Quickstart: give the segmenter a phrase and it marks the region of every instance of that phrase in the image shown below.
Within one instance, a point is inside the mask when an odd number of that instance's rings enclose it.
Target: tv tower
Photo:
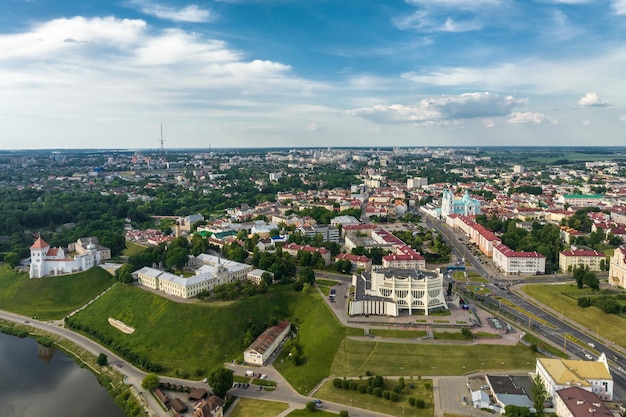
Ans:
[[[165,154],[164,149],[164,144],[163,131],[162,124],[161,122],[160,129],[160,155],[162,156]]]

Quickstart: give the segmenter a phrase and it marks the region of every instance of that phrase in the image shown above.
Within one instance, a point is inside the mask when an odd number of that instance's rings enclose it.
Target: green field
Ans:
[[[582,308],[577,305],[577,300],[579,296],[585,296],[590,295],[590,291],[586,288],[578,290],[576,286],[571,284],[552,285],[538,284],[531,284],[522,286],[522,290],[527,294],[542,303],[550,306],[557,314],[561,312],[567,317],[585,327],[591,330],[589,335],[595,337],[596,333],[623,347],[626,347],[626,319],[618,315],[612,314],[606,314],[596,307],[592,307]]]
[[[0,309],[6,310],[31,317],[37,316],[41,320],[59,319],[85,304],[107,288],[113,285],[115,281],[110,274],[100,268],[94,268],[88,271],[70,275],[30,279],[26,273],[17,273],[3,265],[0,269]]]
[[[431,417],[434,413],[434,406],[432,396],[432,381],[430,380],[421,380],[405,378],[405,388],[400,394],[400,400],[395,402],[369,394],[347,389],[335,388],[332,383],[332,380],[327,381],[318,391],[316,395],[321,399],[347,405],[353,404],[356,407],[379,412],[388,415],[411,417]],[[423,409],[418,409],[414,406],[410,406],[407,401],[408,397],[413,397],[424,400],[427,406]],[[397,379],[392,380],[386,380],[383,389],[390,390],[397,384]],[[367,377],[363,377],[363,381],[358,381],[367,384]],[[425,386],[426,383],[430,384],[431,388],[427,389]],[[404,405],[404,415],[402,409]],[[413,388],[409,387],[413,384]]]
[[[275,367],[295,389],[302,393],[309,391],[325,377],[329,375],[332,362],[339,346],[346,334],[346,328],[341,325],[325,303],[321,301],[317,293],[302,300],[295,305],[294,316],[299,319],[293,325],[299,328],[298,332],[299,342],[303,345],[306,362],[300,366],[294,366],[287,356],[288,352],[283,351],[274,363]]]
[[[139,255],[143,253],[147,248],[147,247],[140,245],[130,241],[126,241],[126,246],[122,253],[122,255],[126,256],[130,256]]]
[[[279,402],[266,401],[244,398],[240,398],[234,410],[230,413],[230,417],[246,417],[250,416],[261,417],[275,417],[284,411],[289,407],[288,404]]]
[[[374,336],[388,338],[418,338],[426,336],[427,332],[423,330],[409,330],[387,329],[370,329],[369,333]]]
[[[485,345],[454,345],[421,343],[417,344],[407,344],[372,342],[359,342],[346,338],[341,344],[333,362],[330,375],[341,377],[365,375],[367,371],[380,375],[416,376],[425,375],[459,375],[469,372],[475,372],[483,370],[520,369],[530,369],[534,367],[536,355],[527,347],[520,344],[513,346]]]

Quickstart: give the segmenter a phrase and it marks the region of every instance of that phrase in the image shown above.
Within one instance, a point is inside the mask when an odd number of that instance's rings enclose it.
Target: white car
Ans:
[[[589,342],[588,345],[593,348],[595,348],[595,344],[591,342]]]
[[[586,355],[585,353],[585,357],[590,360],[593,360],[593,357],[591,355],[587,353]]]

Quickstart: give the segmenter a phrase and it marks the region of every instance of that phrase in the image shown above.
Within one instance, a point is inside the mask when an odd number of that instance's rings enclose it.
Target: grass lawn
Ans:
[[[275,417],[284,411],[289,407],[287,403],[268,401],[258,400],[246,398],[240,398],[236,406],[229,415],[232,417],[246,417],[250,416],[261,417]]]
[[[588,289],[584,289],[578,290],[575,285],[565,284],[559,285],[531,284],[522,286],[522,289],[525,293],[543,303],[550,306],[557,312],[562,311],[564,315],[591,330],[591,336],[595,336],[596,332],[623,347],[626,346],[626,319],[617,315],[611,314],[606,314],[596,307],[592,307],[582,308],[577,305],[577,299],[579,295],[587,295]]]
[[[298,327],[299,341],[303,348],[306,361],[302,366],[294,366],[284,350],[274,363],[275,368],[282,374],[293,387],[301,393],[305,393],[316,385],[325,377],[329,375],[332,363],[338,348],[346,334],[346,328],[341,325],[325,303],[320,298],[320,294],[314,294],[304,298],[294,306],[293,316],[298,319],[294,322],[294,327]]]
[[[126,242],[126,246],[122,253],[123,256],[130,256],[139,255],[143,253],[147,248],[148,247],[143,246],[127,240]]]
[[[528,342],[534,344],[544,350],[556,356],[564,358],[569,358],[569,355],[556,348],[550,344],[547,343],[533,335],[527,333],[523,338]]]
[[[462,333],[459,331],[455,331],[451,332],[434,332],[434,337],[435,339],[444,340],[466,340]]]
[[[359,342],[346,338],[341,344],[333,362],[330,375],[341,377],[365,375],[368,370],[373,374],[414,376],[427,375],[457,375],[484,370],[499,370],[503,368],[502,361],[507,370],[516,369],[530,369],[534,366],[537,355],[524,345],[507,346],[474,344],[470,345],[454,345],[425,343],[421,344],[407,343]]]
[[[42,320],[59,319],[78,308],[83,306],[97,295],[115,283],[114,278],[108,273],[100,268],[96,268],[80,273],[70,275],[32,279],[25,273],[17,273],[4,265],[0,270],[0,308],[31,317],[36,316]]]
[[[317,285],[330,287],[334,286],[338,284],[338,281],[325,279],[316,279],[315,282]]]
[[[321,399],[347,405],[353,404],[356,407],[379,412],[388,415],[403,417],[402,408],[404,405],[404,417],[432,417],[434,413],[434,407],[432,397],[432,380],[421,380],[405,378],[405,389],[401,392],[399,401],[395,402],[379,397],[373,395],[347,389],[335,388],[330,379],[321,387],[316,394]],[[423,399],[427,406],[423,409],[418,409],[414,406],[410,406],[407,401],[409,397],[413,397],[417,399]],[[397,380],[386,380],[383,389],[390,390],[397,384]],[[363,383],[367,384],[367,377],[363,377]],[[427,382],[431,387],[429,390],[425,386]],[[415,388],[409,388],[412,383]]]
[[[427,332],[422,330],[409,330],[387,329],[370,329],[369,332],[372,335],[380,337],[391,338],[417,338],[426,336]]]
[[[182,377],[195,378],[203,377],[213,368],[242,355],[244,348],[244,338],[247,328],[252,325],[261,330],[265,329],[268,324],[284,319],[294,319],[293,313],[298,305],[322,304],[312,296],[294,292],[291,286],[272,285],[266,294],[248,297],[226,306],[216,307],[209,303],[177,303],[133,286],[117,285],[87,308],[74,316],[76,322],[91,329],[95,329],[116,344],[127,348],[152,362],[163,366],[163,374]],[[130,335],[123,334],[108,324],[108,317],[114,317],[135,328],[135,332]]]
[[[305,409],[295,410],[288,414],[288,417],[307,417],[311,416],[326,417],[337,417],[337,414],[322,410],[318,409],[317,409],[313,412],[308,411],[305,407]],[[254,415],[256,414],[251,414]]]

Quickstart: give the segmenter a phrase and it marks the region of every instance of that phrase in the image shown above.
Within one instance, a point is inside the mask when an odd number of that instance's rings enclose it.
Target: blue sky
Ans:
[[[164,0],[3,0],[0,18],[0,148],[157,148],[162,122],[166,147],[369,146],[626,145],[626,0],[226,0],[191,2]]]

